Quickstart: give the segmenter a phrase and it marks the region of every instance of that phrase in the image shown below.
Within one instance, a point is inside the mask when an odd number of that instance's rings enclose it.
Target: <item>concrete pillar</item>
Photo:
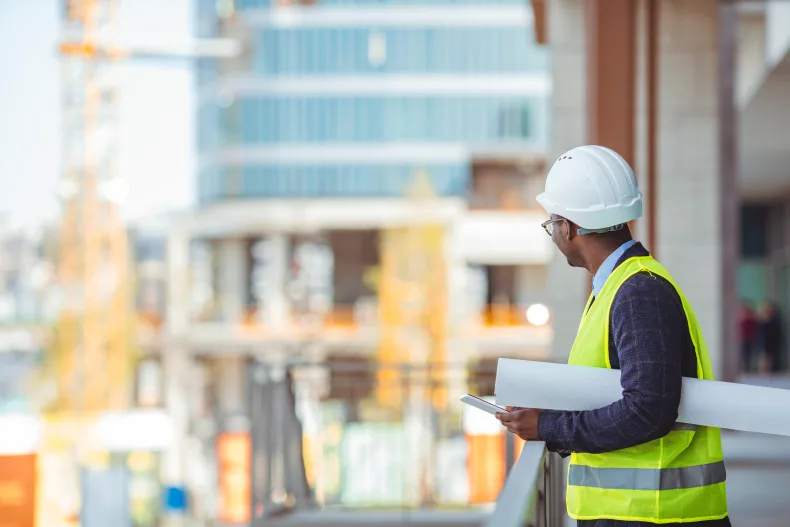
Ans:
[[[659,8],[660,0],[637,0],[634,6],[636,11],[634,23],[635,31],[635,80],[634,151],[633,168],[643,195],[643,217],[631,224],[633,236],[638,239],[658,258],[655,214],[657,158],[657,96],[658,72],[657,63]]]
[[[450,364],[466,364],[475,353],[475,346],[470,339],[460,337],[462,328],[475,317],[479,316],[477,309],[473,304],[469,290],[467,264],[460,252],[459,238],[457,233],[458,225],[457,220],[449,226],[446,241],[448,308],[448,325],[447,352],[446,361]],[[449,398],[459,397],[468,390],[467,380],[465,375],[454,368],[447,369],[449,384]]]
[[[218,285],[220,304],[224,321],[234,324],[242,320],[245,314],[249,284],[249,258],[246,240],[239,238],[220,239],[216,244],[216,248],[218,255]]]
[[[247,240],[241,238],[220,239],[216,245],[218,256],[218,288],[223,320],[231,324],[236,324],[245,318],[250,282],[249,256]],[[225,431],[236,431],[246,429],[248,422],[246,415],[246,366],[244,357],[224,357],[215,360],[217,400],[220,418],[219,429]]]
[[[693,305],[703,329],[717,377],[722,374],[722,221],[719,201],[722,190],[720,182],[719,118],[717,64],[717,39],[718,5],[716,0],[661,0],[658,47],[658,150],[657,207],[658,252],[662,263],[668,268]]]
[[[176,227],[169,233],[167,249],[168,299],[166,325],[166,345],[162,357],[165,380],[165,405],[173,424],[173,445],[163,454],[162,467],[162,475],[163,485],[167,487],[184,487],[186,483],[185,451],[189,427],[189,396],[188,392],[189,352],[184,346],[183,341],[188,330],[188,291],[189,245],[188,233]],[[169,527],[180,527],[185,525],[185,516],[165,517],[165,525]]]
[[[220,419],[219,428],[223,431],[249,431],[249,414],[247,400],[248,387],[247,376],[247,361],[242,357],[229,357],[215,360],[216,372],[216,393]]]
[[[740,14],[738,22],[738,30],[739,36],[738,41],[737,80],[737,99],[739,104],[742,108],[749,102],[756,91],[764,81],[764,75],[768,66],[766,17],[758,13],[753,14]],[[790,4],[781,6],[779,9],[790,9]],[[777,6],[765,7],[769,11],[774,10]],[[790,13],[784,21],[784,26],[790,18]]]
[[[587,94],[588,98],[587,117],[588,142],[612,148],[625,158],[630,164],[634,166],[636,61],[635,28],[637,4],[631,0],[587,0],[585,4],[587,52]]]
[[[289,323],[290,305],[287,292],[287,282],[289,263],[289,238],[284,234],[278,233],[267,237],[263,242],[263,275],[262,279],[264,284],[260,302],[260,315],[263,323],[274,326],[281,326]]]
[[[550,0],[547,5],[548,40],[552,55],[552,73],[553,83],[551,141],[548,159],[548,167],[566,150],[586,143],[586,88],[585,25],[584,0]],[[554,334],[551,356],[553,361],[566,361],[570,351],[584,306],[586,288],[590,277],[582,270],[570,268],[560,253],[556,251],[554,260],[549,264],[549,278],[550,304]]]
[[[718,135],[719,159],[719,218],[721,229],[720,263],[722,268],[720,282],[722,298],[719,312],[721,348],[720,366],[716,372],[720,380],[737,381],[741,363],[739,340],[738,320],[740,299],[737,290],[737,271],[740,258],[740,220],[741,202],[739,194],[739,168],[738,121],[739,109],[737,99],[738,24],[739,12],[737,3],[720,1],[717,6],[718,103],[719,117]]]
[[[790,18],[790,4],[783,2],[767,2],[765,7],[766,13],[765,17],[766,23],[766,57],[768,61],[769,67],[775,67],[786,55],[790,47],[790,26],[787,22]]]

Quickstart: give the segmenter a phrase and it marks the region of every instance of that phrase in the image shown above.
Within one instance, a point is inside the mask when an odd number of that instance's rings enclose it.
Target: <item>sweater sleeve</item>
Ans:
[[[686,317],[679,296],[672,285],[662,278],[646,273],[638,273],[627,280],[617,293],[612,306],[610,320],[610,346],[615,346],[621,374],[622,398],[610,405],[596,410],[579,412],[545,411],[539,416],[538,435],[554,451],[569,451],[583,453],[603,453],[642,444],[664,436],[670,431],[677,418],[681,394],[683,353],[693,352]]]

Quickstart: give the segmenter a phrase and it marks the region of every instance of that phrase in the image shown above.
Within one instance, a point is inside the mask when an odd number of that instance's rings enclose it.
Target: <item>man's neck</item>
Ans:
[[[618,249],[624,244],[632,240],[628,239],[623,239],[615,243],[611,243],[601,246],[599,250],[594,253],[591,258],[587,259],[587,269],[593,277],[595,276],[605,261]]]
[[[602,252],[598,254],[590,261],[588,259],[587,271],[593,276],[595,276],[600,268],[609,256],[613,253],[615,249],[612,250],[604,255]]]

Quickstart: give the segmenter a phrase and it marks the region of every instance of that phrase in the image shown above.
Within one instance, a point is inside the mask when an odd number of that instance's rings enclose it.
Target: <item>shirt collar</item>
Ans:
[[[598,296],[607,280],[614,270],[617,263],[626,251],[636,244],[636,240],[630,240],[623,244],[611,254],[607,258],[600,267],[594,276],[592,284],[593,288],[593,292],[596,297]]]

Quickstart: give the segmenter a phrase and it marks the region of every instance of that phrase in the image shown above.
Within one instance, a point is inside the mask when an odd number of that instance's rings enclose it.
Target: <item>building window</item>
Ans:
[[[482,74],[530,72],[543,73],[548,70],[548,51],[535,44],[526,28],[514,27],[475,28],[471,27],[391,28],[372,31],[367,28],[301,28],[266,28],[256,33],[256,53],[253,67],[256,73],[270,75],[293,75],[312,74],[335,75],[353,74],[476,73]]]
[[[523,102],[506,105],[499,113],[498,134],[500,138],[509,139],[520,139],[529,138],[531,131],[530,114],[528,104]]]
[[[740,222],[741,232],[740,237],[741,257],[745,259],[753,259],[766,258],[768,251],[769,207],[765,205],[752,204],[741,206],[740,217]]]
[[[527,209],[538,208],[536,197],[543,189],[545,181],[544,164],[539,159],[533,162],[511,161],[487,161],[483,160],[473,163],[472,174],[470,205],[471,209]]]
[[[350,230],[348,231],[333,231],[329,233],[329,242],[332,252],[335,256],[335,262],[333,274],[333,286],[335,303],[339,305],[352,306],[361,298],[375,296],[375,292],[365,280],[366,273],[371,269],[379,265],[379,255],[378,248],[379,244],[377,231]]]
[[[543,97],[505,96],[341,96],[333,97],[319,95],[298,97],[286,96],[249,97],[203,105],[201,109],[201,128],[210,127],[212,122],[219,122],[224,145],[287,142],[319,142],[446,141],[483,144],[500,142],[504,139],[512,141],[533,141],[537,144],[545,141],[545,133],[542,129],[540,110],[547,100]]]

